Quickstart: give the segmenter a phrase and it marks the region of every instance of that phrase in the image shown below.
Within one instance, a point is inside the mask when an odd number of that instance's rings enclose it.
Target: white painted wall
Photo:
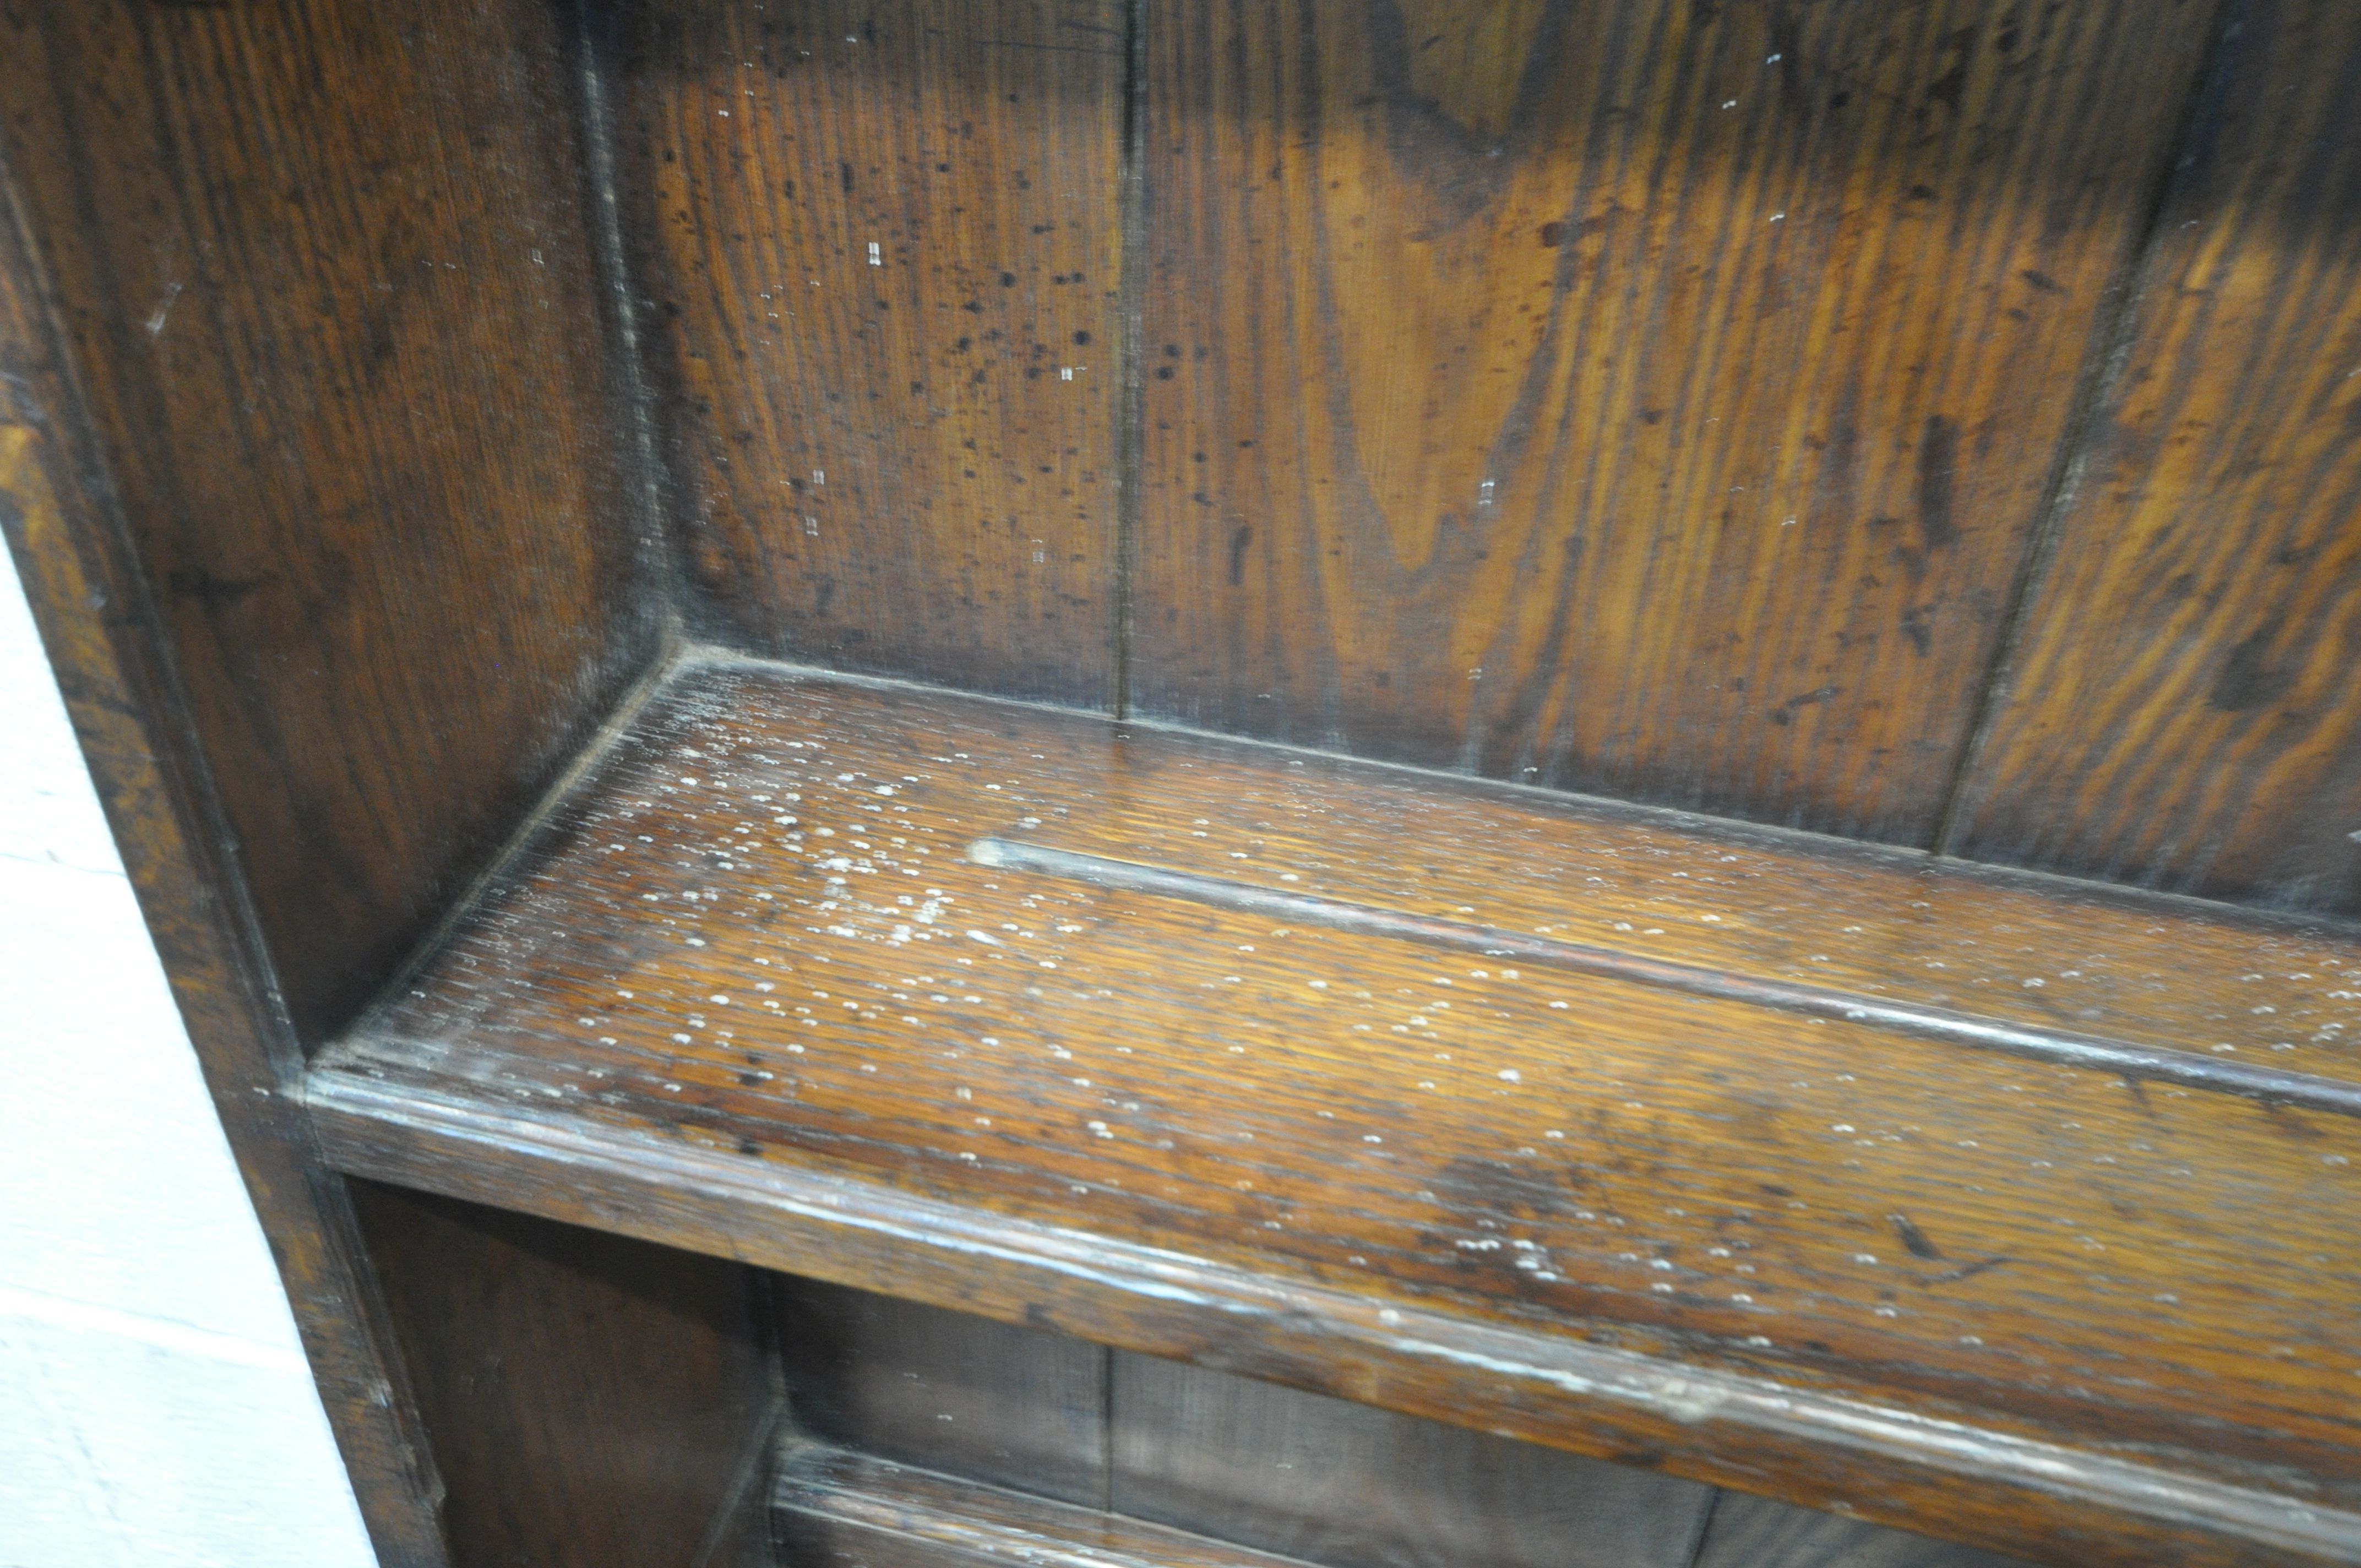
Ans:
[[[9,1091],[0,1108],[0,1568],[370,1568],[374,1562],[280,1288],[76,745],[7,552],[0,547],[0,1080]]]

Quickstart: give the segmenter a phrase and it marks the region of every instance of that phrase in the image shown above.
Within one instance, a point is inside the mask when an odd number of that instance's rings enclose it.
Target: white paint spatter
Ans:
[[[167,284],[160,302],[145,323],[146,331],[151,338],[159,337],[165,329],[173,304],[184,291],[184,285],[177,280]]]

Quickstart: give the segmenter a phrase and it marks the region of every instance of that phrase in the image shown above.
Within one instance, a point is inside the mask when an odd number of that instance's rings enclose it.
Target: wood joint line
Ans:
[[[2111,1037],[2001,1021],[1943,1008],[1647,957],[1611,948],[1309,894],[1279,892],[1226,880],[993,837],[972,843],[969,860],[983,866],[1050,876],[1363,935],[1390,938],[1791,1014],[1880,1028],[1912,1037],[2121,1076],[2129,1082],[2156,1081],[2318,1112],[2361,1117],[2361,1084],[2222,1059],[2180,1049],[2147,1047]]]

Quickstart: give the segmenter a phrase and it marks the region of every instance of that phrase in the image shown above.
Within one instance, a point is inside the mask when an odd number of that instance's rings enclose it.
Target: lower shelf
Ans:
[[[837,1447],[798,1441],[786,1449],[773,1496],[773,1532],[782,1561],[812,1568],[980,1568],[1012,1563],[1032,1568],[1314,1568],[1311,1563],[1133,1518],[980,1484]],[[2024,1568],[2004,1558],[1732,1497],[1715,1511],[1681,1559],[1696,1568]],[[1574,1538],[1560,1543],[1561,1561],[1587,1563],[1615,1561],[1610,1545]],[[1451,1563],[1418,1543],[1400,1542],[1381,1560],[1391,1563]]]
[[[346,1170],[1216,1366],[2031,1556],[2074,1563],[2361,1563],[2360,1146],[2361,949],[2351,934],[1776,833],[762,664],[687,666],[566,798],[400,992],[315,1065],[308,1095],[327,1157]]]
[[[840,1449],[806,1443],[787,1452],[774,1493],[774,1528],[790,1563],[862,1568],[977,1568],[1016,1563],[1031,1568],[1310,1568],[1295,1561],[1137,1520],[942,1475]]]

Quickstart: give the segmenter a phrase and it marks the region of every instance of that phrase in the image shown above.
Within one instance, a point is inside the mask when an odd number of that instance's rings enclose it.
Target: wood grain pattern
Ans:
[[[781,1531],[795,1563],[818,1568],[980,1568],[1014,1563],[1031,1568],[1296,1568],[1289,1560],[1093,1509],[1023,1496],[827,1446],[808,1444],[789,1449],[775,1494]]]
[[[1631,1330],[1595,1322],[1578,1336],[1487,1326],[1443,1312],[1376,1307],[1356,1294],[1279,1279],[776,1165],[756,1168],[738,1153],[662,1142],[462,1092],[415,1073],[371,1065],[353,1077],[314,1069],[311,1107],[330,1158],[343,1168],[776,1267],[820,1275],[1015,1322],[1056,1323],[1094,1338],[1461,1424],[1480,1420],[1495,1433],[1738,1485],[1829,1509],[2068,1563],[2273,1565],[2353,1563],[2357,1515],[2270,1491],[2290,1475],[2224,1484],[2198,1454],[2169,1453],[2166,1467],[2045,1440],[2037,1427],[1922,1398],[1902,1412],[1825,1380],[1736,1376],[1633,1348]]]
[[[2126,264],[2216,19],[2208,2],[2026,7],[2004,0],[1897,5],[1536,0],[1473,8],[1422,0],[1156,0],[1150,15],[1146,445],[1137,581],[1137,709],[1229,730],[1924,846],[1961,745],[2099,310]]]
[[[1713,1491],[1706,1486],[1172,1362],[1120,1353],[1114,1359],[1111,1509],[1337,1568],[1689,1568]]]
[[[813,1437],[895,1461],[1091,1507],[1106,1499],[1107,1352],[1077,1339],[806,1279],[791,1279],[779,1284],[781,1357],[798,1428]]]
[[[2282,1067],[2344,1083],[2361,1081],[2361,1058],[2349,1041],[2361,1025],[2361,976],[2351,931],[2332,924],[2275,919],[2190,902],[2111,894],[2102,886],[1988,872],[1968,864],[1594,801],[1571,803],[1524,791],[1436,788],[1433,776],[1320,757],[1271,758],[1246,749],[1107,740],[1082,730],[1068,748],[1041,754],[1063,770],[1105,767],[1104,791],[1086,805],[1063,798],[1009,838],[1004,855],[1089,851],[1118,867],[1164,868],[1239,891],[1391,911],[1495,936],[1469,945],[1575,943],[1636,959],[1814,987],[1869,1002],[1938,1008],[2033,1028],[2083,1031],[2238,1064]]]
[[[1973,855],[2280,906],[2356,915],[2361,908],[2361,127],[2350,107],[2361,77],[2361,13],[2336,4],[2260,0],[2242,5],[2213,108],[2146,261],[2128,356],[2099,418],[2047,578],[2030,609],[2010,687],[1967,794],[1960,849]]]
[[[444,1513],[458,1568],[550,1563],[595,1568],[709,1568],[706,1548],[732,1524],[731,1506],[748,1485],[760,1492],[769,1474],[775,1384],[755,1309],[754,1277],[744,1267],[511,1213],[363,1184],[355,1191],[374,1265],[388,1296],[449,1493]]]
[[[2240,1488],[2298,1474],[2323,1508],[2355,1482],[2357,1450],[2345,1375],[2357,1266],[2346,1213],[2361,1122],[1901,1040],[1876,1029],[1481,959],[1380,935],[1277,925],[1267,916],[996,871],[962,858],[979,834],[1090,833],[1122,852],[1127,815],[1202,826],[1209,854],[1254,858],[1231,780],[1259,767],[1268,791],[1303,773],[1334,800],[1367,768],[975,701],[729,665],[696,669],[409,995],[344,1047],[310,1092],[337,1159],[723,1252],[758,1245],[773,1265],[1016,1320],[1042,1304],[1042,1277],[1082,1267],[1090,1338],[1251,1372],[1587,1452],[1661,1456],[1664,1468],[2041,1555],[2136,1552],[2138,1561],[2240,1561],[2242,1533],[2301,1558],[2346,1523],[2290,1525]],[[1918,1438],[1878,1425],[1879,1496],[1853,1493],[1813,1417],[1808,1439],[1737,1413],[1742,1442],[1685,1405],[1676,1439],[1600,1392],[1613,1378],[1519,1384],[1505,1369],[1575,1353],[1578,1332],[1702,1369],[1845,1387],[1972,1423],[1979,1486],[1968,1486]],[[2303,944],[2316,969],[2254,968],[2290,1004],[2361,963],[2346,939],[2120,895],[2163,956],[2185,927],[2192,970],[2238,930]],[[1434,779],[1400,881],[1415,904],[1421,865],[1465,845],[1479,874],[1488,814],[1553,813],[1577,864],[1590,819],[1546,797]],[[1997,1435],[2172,1453],[2169,1502],[2091,1450],[2055,1462],[2101,1478],[2029,1500]],[[1258,1320],[1242,1354],[1210,1307],[1150,1300],[1163,1257],[1202,1295],[1334,1292],[1301,1332]],[[1377,1351],[1332,1321],[1413,1310],[1445,1314],[1444,1342],[1510,1332],[1517,1346],[1446,1370],[1379,1325]],[[1909,985],[1912,909],[1881,913],[1877,884],[1911,858],[1852,850],[1864,865],[1857,924]],[[2130,990],[2159,1028],[2208,992]],[[869,1219],[836,1218],[801,1182],[837,1183]],[[1670,872],[1704,850],[1656,816]],[[1806,1479],[1763,1456],[1798,1440],[1814,1453]],[[1939,873],[2041,902],[2037,882]],[[1126,1270],[1072,1259],[1140,1247]],[[1741,1388],[1710,1407],[1755,1410]]]
[[[0,112],[117,491],[161,609],[290,1010],[308,1040],[347,1020],[503,839],[655,646],[654,606],[640,595],[603,395],[598,309],[555,8],[537,4],[161,5],[107,0],[0,13]]]
[[[2014,1568],[2012,1559],[1836,1516],[1807,1513],[1741,1493],[1719,1494],[1692,1568]]]
[[[236,915],[237,880],[195,751],[159,620],[147,594],[34,255],[8,167],[0,161],[0,521],[127,872],[278,1268],[372,1542],[385,1568],[447,1568],[434,1503],[440,1486],[421,1439],[406,1375],[392,1347],[360,1248],[343,1179],[318,1167],[299,1112],[302,1056],[273,1003],[268,960]]]
[[[1125,47],[1124,9],[1113,0],[930,0],[881,9],[846,0],[770,9],[708,0],[634,7],[616,43],[624,168],[668,397],[692,573],[722,637],[801,658],[1100,707],[1111,703],[1119,224],[1116,199]]]

